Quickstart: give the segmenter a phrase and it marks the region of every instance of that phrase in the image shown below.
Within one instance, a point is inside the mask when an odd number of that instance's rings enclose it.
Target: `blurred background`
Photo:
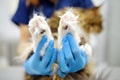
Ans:
[[[19,41],[20,38],[19,27],[18,27],[14,24],[11,22],[11,18],[15,11],[16,11],[18,3],[18,0],[0,0],[0,80],[10,80],[8,79],[15,80],[22,80],[23,78],[23,74],[24,70],[21,65],[16,62],[14,58],[18,55],[17,52],[17,48]],[[94,49],[95,51],[94,58],[95,56],[95,61],[97,64],[98,65],[103,65],[103,64],[108,66],[109,67],[113,67],[120,71],[119,69],[120,65],[120,36],[119,32],[120,28],[120,4],[120,0],[110,0],[108,1],[106,0],[102,8],[101,9],[101,14],[102,12],[104,22],[103,23],[104,28],[103,32],[96,36],[96,42],[98,43],[96,48]],[[114,78],[110,80],[119,80],[119,78]],[[19,75],[17,74],[15,73],[19,73]]]

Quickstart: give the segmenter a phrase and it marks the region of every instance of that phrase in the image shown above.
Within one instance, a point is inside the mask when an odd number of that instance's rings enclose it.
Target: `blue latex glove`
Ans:
[[[54,47],[54,42],[52,41],[50,41],[47,48],[46,47],[46,51],[44,55],[42,56],[44,57],[40,57],[40,52],[42,48],[46,42],[47,41],[47,37],[45,36],[44,36],[41,41],[40,41],[36,51],[24,64],[24,67],[27,73],[31,75],[52,75],[53,73],[52,68],[52,64],[56,62],[57,55],[57,51]]]
[[[76,42],[71,34],[67,34],[64,38],[63,36],[62,42],[63,46],[59,53],[58,62],[59,66],[58,75],[62,78],[63,78],[69,73],[73,73],[78,71],[82,69],[86,66],[87,62],[87,58],[86,54],[76,43]]]

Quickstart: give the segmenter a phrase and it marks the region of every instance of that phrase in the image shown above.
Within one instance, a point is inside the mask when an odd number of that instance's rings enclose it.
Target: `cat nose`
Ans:
[[[43,34],[45,31],[46,30],[41,30],[40,34]]]

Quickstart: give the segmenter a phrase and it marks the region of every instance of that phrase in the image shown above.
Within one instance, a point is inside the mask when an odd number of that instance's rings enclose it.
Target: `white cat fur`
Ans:
[[[71,33],[78,44],[78,46],[81,41],[80,37],[84,36],[85,38],[85,33],[82,28],[78,26],[78,20],[77,22],[78,16],[76,16],[70,11],[66,11],[66,13],[64,15],[60,16],[60,20],[58,30],[58,45],[59,51],[62,47],[62,40],[63,36],[64,36],[69,33]],[[87,43],[84,44],[86,45],[81,45],[80,47],[85,51],[88,56],[91,56],[92,54],[92,50],[91,46]],[[65,31],[65,27],[68,26],[68,27]]]
[[[41,51],[40,55],[43,56],[45,52],[45,50],[47,47],[50,40],[53,40],[53,37],[50,29],[46,21],[45,22],[45,18],[42,16],[37,15],[35,14],[33,18],[29,21],[29,29],[32,39],[33,44],[33,48],[34,52],[35,52],[39,43],[39,40],[40,42],[43,36],[47,36],[47,41]],[[41,33],[44,29],[45,31],[45,32],[41,34]]]

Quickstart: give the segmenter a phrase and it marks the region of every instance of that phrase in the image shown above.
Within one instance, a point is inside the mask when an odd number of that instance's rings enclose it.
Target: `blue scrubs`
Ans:
[[[61,9],[65,7],[78,7],[86,9],[86,8],[90,8],[94,6],[91,0],[58,0],[57,9]]]
[[[35,7],[31,6],[27,7],[29,6],[26,6],[26,0],[19,0],[19,3],[18,8],[16,12],[12,18],[12,20],[15,24],[19,25],[20,24],[26,24],[27,25],[29,21],[30,17],[31,18],[33,14],[33,12],[38,13],[42,12],[47,18],[50,18],[55,10],[57,10],[61,9],[65,7],[77,7],[83,8],[87,9],[85,8],[90,8],[94,6],[92,2],[90,1],[92,0],[58,0],[58,3],[55,5],[51,2],[48,0],[40,0],[40,4],[41,3],[39,7]]]

